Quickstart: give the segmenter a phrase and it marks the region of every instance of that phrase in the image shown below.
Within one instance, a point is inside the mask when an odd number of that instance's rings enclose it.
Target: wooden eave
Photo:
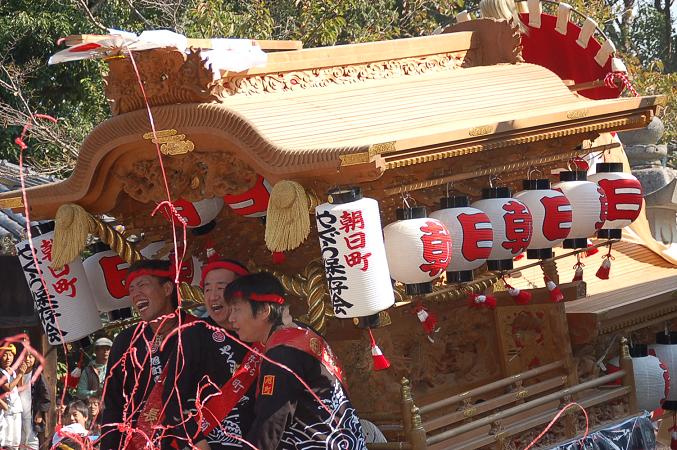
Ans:
[[[584,274],[586,296],[577,300],[566,302],[565,308],[572,344],[580,345],[592,342],[597,336],[622,331],[627,332],[657,324],[677,317],[677,268],[643,245],[624,241],[613,244],[613,259],[610,280],[600,280],[593,274],[602,262],[603,248],[595,255],[582,260],[585,265]],[[541,268],[532,268],[521,271],[521,278],[511,279],[511,284],[521,288],[529,288],[528,281],[536,281],[542,278]],[[561,283],[571,280],[574,275],[575,255],[557,261]],[[556,252],[566,252],[560,248]]]
[[[157,130],[177,130],[195,145],[196,151],[231,152],[271,182],[282,179],[323,180],[344,183],[368,182],[379,178],[384,171],[472,153],[581,134],[581,140],[591,133],[642,127],[651,119],[664,98],[655,96],[593,101],[571,92],[555,74],[540,66],[518,63],[443,70],[273,93],[228,96],[220,102],[158,106],[152,108]],[[155,145],[143,137],[150,131],[146,110],[137,110],[108,119],[93,130],[83,143],[75,170],[65,182],[29,189],[28,193],[33,215],[37,218],[49,218],[61,204],[74,202],[90,208],[91,212],[107,212],[121,188],[114,172],[119,160],[149,160],[156,158]],[[18,192],[0,194],[0,207],[19,207]],[[105,194],[107,200],[105,207],[96,207],[97,199]],[[287,54],[283,58],[293,58],[293,54],[314,51],[304,50]],[[321,55],[330,50],[314,50]]]

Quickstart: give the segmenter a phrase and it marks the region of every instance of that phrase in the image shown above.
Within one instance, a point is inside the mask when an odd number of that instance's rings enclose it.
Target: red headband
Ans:
[[[161,278],[167,278],[173,281],[174,274],[174,270],[151,269],[143,268],[132,272],[127,275],[126,283],[127,289],[133,280],[137,278],[142,276],[149,275]]]
[[[249,271],[243,267],[231,261],[215,261],[207,264],[202,267],[202,272],[201,276],[200,287],[203,288],[206,276],[210,271],[218,269],[224,269],[230,271],[239,276],[244,276],[249,274]]]
[[[263,294],[251,293],[248,297],[244,295],[242,291],[236,291],[233,295],[233,297],[247,298],[250,300],[260,302],[267,302],[276,303],[281,305],[285,303],[285,299],[283,297],[276,294]]]

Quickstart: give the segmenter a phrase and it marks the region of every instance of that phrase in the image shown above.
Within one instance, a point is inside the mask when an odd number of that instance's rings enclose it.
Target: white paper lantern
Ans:
[[[640,344],[630,348],[630,354],[632,358],[636,397],[639,409],[649,411],[653,411],[660,407],[663,401],[667,398],[670,388],[670,375],[667,367],[658,357],[647,354],[647,345]],[[620,369],[619,357],[615,357],[609,361],[608,372],[613,373]],[[617,384],[621,383],[619,379]]]
[[[568,237],[563,242],[563,248],[587,248],[587,238],[593,236],[603,225],[606,219],[607,209],[607,201],[603,190],[595,183],[588,181],[586,171],[562,171],[560,175],[560,182],[554,185],[553,189],[558,190],[566,196],[572,206],[572,226]]]
[[[201,270],[202,264],[197,257],[187,255],[184,259],[182,263],[179,281],[198,286],[201,280]],[[157,259],[173,261],[174,260],[173,255],[174,254],[173,245],[162,241],[155,241],[139,251],[143,257],[147,259]],[[160,255],[157,254],[166,246],[170,246],[170,250]],[[178,253],[181,253],[180,248]]]
[[[398,220],[386,226],[383,231],[390,274],[392,278],[405,284],[407,294],[414,295],[432,292],[432,281],[440,276],[446,269],[451,259],[452,254],[450,233],[446,226],[438,220],[433,218],[427,218],[426,207],[409,208],[397,209],[396,214]]]
[[[491,222],[493,230],[493,246],[487,264],[489,270],[509,270],[513,268],[513,258],[523,253],[529,246],[533,231],[531,213],[525,204],[511,196],[510,190],[506,187],[488,188],[482,190],[482,200],[476,201],[472,206],[486,213]]]
[[[223,198],[218,197],[214,197],[195,202],[191,202],[184,199],[178,199],[173,202],[175,208],[177,212],[186,222],[186,228],[192,229],[195,234],[204,234],[212,230],[215,225],[214,220],[222,210],[224,203]],[[167,219],[171,221],[171,217],[166,207],[161,209],[162,213]],[[182,226],[175,218],[174,221],[176,226]]]
[[[666,399],[663,403],[662,408],[668,410],[677,411],[677,332],[671,332],[667,334],[661,332],[656,334],[656,343],[649,345],[649,353],[655,355],[659,360],[665,364],[670,374],[670,388]]]
[[[32,243],[37,253],[38,264],[47,288],[42,283],[35,264],[29,242],[25,240],[16,244],[17,252],[24,274],[33,297],[35,311],[41,321],[50,345],[56,345],[76,341],[100,329],[102,325],[81,260],[77,258],[59,270],[50,268],[51,254],[54,232],[49,231],[39,236],[40,230],[34,227]]]
[[[269,182],[259,175],[258,176],[254,186],[245,192],[240,194],[231,194],[223,196],[225,203],[230,207],[232,211],[239,215],[246,217],[265,217],[266,215],[272,187]]]
[[[331,301],[335,316],[341,318],[351,318],[373,315],[388,308],[394,304],[394,295],[388,269],[382,233],[378,201],[368,198],[363,198],[359,187],[350,189],[329,191],[329,202],[318,206],[316,210],[316,221],[322,256]]]
[[[98,310],[102,312],[107,312],[124,308],[130,307],[132,303],[125,283],[128,270],[129,264],[121,258],[118,254],[111,250],[105,250],[94,254],[85,260],[83,264]]]
[[[568,235],[572,226],[572,208],[566,196],[561,192],[551,189],[549,179],[535,179],[533,180],[523,180],[523,191],[517,193],[513,196],[526,205],[532,215],[533,233],[530,244],[527,248],[527,259],[545,259],[554,257],[552,248],[561,244]]]
[[[449,230],[452,246],[451,260],[447,268],[447,283],[469,282],[473,280],[473,270],[479,268],[489,256],[492,248],[493,236],[492,226],[489,217],[483,212],[478,209],[469,207],[469,201],[467,196],[452,196],[443,198],[439,201],[441,209],[432,213],[431,217],[441,221]]]
[[[608,204],[606,221],[598,233],[598,237],[609,239],[621,239],[623,227],[628,226],[638,218],[641,210],[643,199],[643,193],[641,183],[632,174],[623,172],[623,163],[597,163],[596,168],[596,173],[590,176],[589,180],[596,183],[604,190]]]

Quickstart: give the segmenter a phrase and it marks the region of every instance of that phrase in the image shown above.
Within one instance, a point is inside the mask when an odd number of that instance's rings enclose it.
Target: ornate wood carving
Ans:
[[[206,67],[198,52],[192,52],[187,55],[172,49],[155,49],[150,51],[134,52],[133,57],[142,80],[147,99],[151,106],[180,103],[194,103],[214,101],[218,99],[223,88],[213,81],[212,72]],[[145,104],[136,74],[129,57],[108,60],[110,73],[105,77],[106,85],[105,92],[111,106],[112,113],[115,115],[143,108]]]
[[[247,164],[229,152],[214,153],[202,152],[192,152],[189,157],[176,156],[162,159],[173,198],[184,198],[191,201],[196,201],[206,198],[244,192],[253,185],[256,179],[256,174]],[[141,160],[119,168],[117,175],[122,182],[123,190],[132,198],[142,203],[159,202],[167,199],[161,172],[157,158]]]
[[[380,61],[364,64],[347,65],[281,73],[272,73],[250,76],[246,75],[236,75],[223,80],[224,89],[229,95],[240,94],[250,95],[254,94],[280,92],[332,85],[351,84],[365,81],[449,70],[473,65],[471,57],[472,53],[464,51],[385,61]]]

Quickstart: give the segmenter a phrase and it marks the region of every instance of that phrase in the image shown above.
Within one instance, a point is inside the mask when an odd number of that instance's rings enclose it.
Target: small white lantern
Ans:
[[[99,252],[95,253],[84,261],[83,264],[98,310],[102,312],[107,312],[124,308],[130,307],[132,303],[125,283],[128,270],[129,264],[125,261],[116,253],[103,244]]]
[[[534,179],[532,180],[523,180],[524,191],[518,192],[514,197],[526,205],[532,215],[533,233],[530,244],[527,248],[527,259],[545,259],[554,257],[552,248],[561,244],[568,235],[572,226],[572,208],[566,196],[561,192],[551,189],[549,179]]]
[[[632,358],[636,397],[639,409],[651,412],[659,408],[667,397],[670,389],[670,376],[669,371],[665,364],[657,357],[648,353],[646,344],[636,344],[630,348],[630,355]],[[619,358],[615,357],[609,361],[608,372],[612,373],[620,370]],[[621,384],[620,379],[616,384]]]
[[[453,283],[468,282],[473,280],[473,270],[478,268],[485,263],[490,254],[493,241],[493,232],[491,222],[488,216],[478,209],[469,206],[469,200],[467,196],[451,196],[440,199],[440,205],[441,209],[432,213],[431,217],[443,223],[449,231],[452,244],[451,260],[447,268],[447,283]]]
[[[554,185],[553,189],[561,191],[568,199],[572,208],[572,226],[568,237],[563,242],[563,247],[571,249],[587,248],[587,238],[595,234],[603,225],[606,219],[607,211],[607,201],[604,191],[596,184],[587,180],[587,174],[583,171],[562,171],[560,175],[560,182]]]
[[[25,240],[16,244],[17,254],[34,301],[35,312],[41,321],[50,346],[76,341],[100,329],[102,325],[96,305],[89,286],[82,262],[79,257],[60,269],[50,269],[52,246],[54,235],[53,222],[32,228],[32,243],[37,255],[37,263],[46,285],[46,289],[41,280],[34,260],[29,241]]]
[[[250,189],[243,193],[239,194],[231,194],[223,196],[224,202],[230,207],[232,211],[241,216],[248,217],[255,217],[262,218],[266,216],[270,195],[272,188],[271,184],[261,176],[259,174],[255,183]]]
[[[666,399],[662,404],[662,408],[666,410],[677,411],[677,332],[671,332],[667,334],[660,332],[656,334],[656,343],[649,345],[649,354],[655,355],[660,361],[664,363],[671,375],[669,392]]]
[[[193,233],[198,235],[207,233],[213,229],[215,225],[214,220],[222,210],[225,201],[219,197],[215,197],[193,202],[183,199],[174,200],[173,204],[177,212],[186,222],[186,228],[192,229]],[[171,221],[171,216],[165,206],[161,211],[166,218]],[[180,227],[180,223],[175,219],[175,225]]]
[[[513,268],[513,258],[523,253],[529,246],[533,232],[531,213],[525,204],[511,196],[510,188],[504,187],[486,188],[482,190],[482,200],[476,201],[472,206],[486,213],[491,222],[493,230],[493,246],[487,264],[488,269],[493,271],[504,270],[509,270]]]
[[[606,222],[598,232],[598,237],[609,239],[621,239],[623,227],[628,226],[638,218],[641,210],[643,199],[643,193],[641,184],[638,179],[631,174],[623,172],[623,163],[597,163],[596,168],[596,173],[590,176],[589,180],[596,183],[604,190],[608,203]]]
[[[394,304],[394,295],[390,278],[382,233],[379,208],[376,200],[362,197],[360,188],[355,187],[347,189],[329,191],[328,202],[318,206],[315,214],[322,257],[331,301],[335,316],[341,318],[353,318],[373,315],[388,308]]]
[[[407,295],[418,295],[432,292],[432,281],[439,277],[447,268],[452,257],[451,240],[448,228],[440,221],[433,218],[427,218],[427,212],[425,207],[396,209],[397,221],[386,226],[383,231],[390,274],[392,278],[405,284]]]

